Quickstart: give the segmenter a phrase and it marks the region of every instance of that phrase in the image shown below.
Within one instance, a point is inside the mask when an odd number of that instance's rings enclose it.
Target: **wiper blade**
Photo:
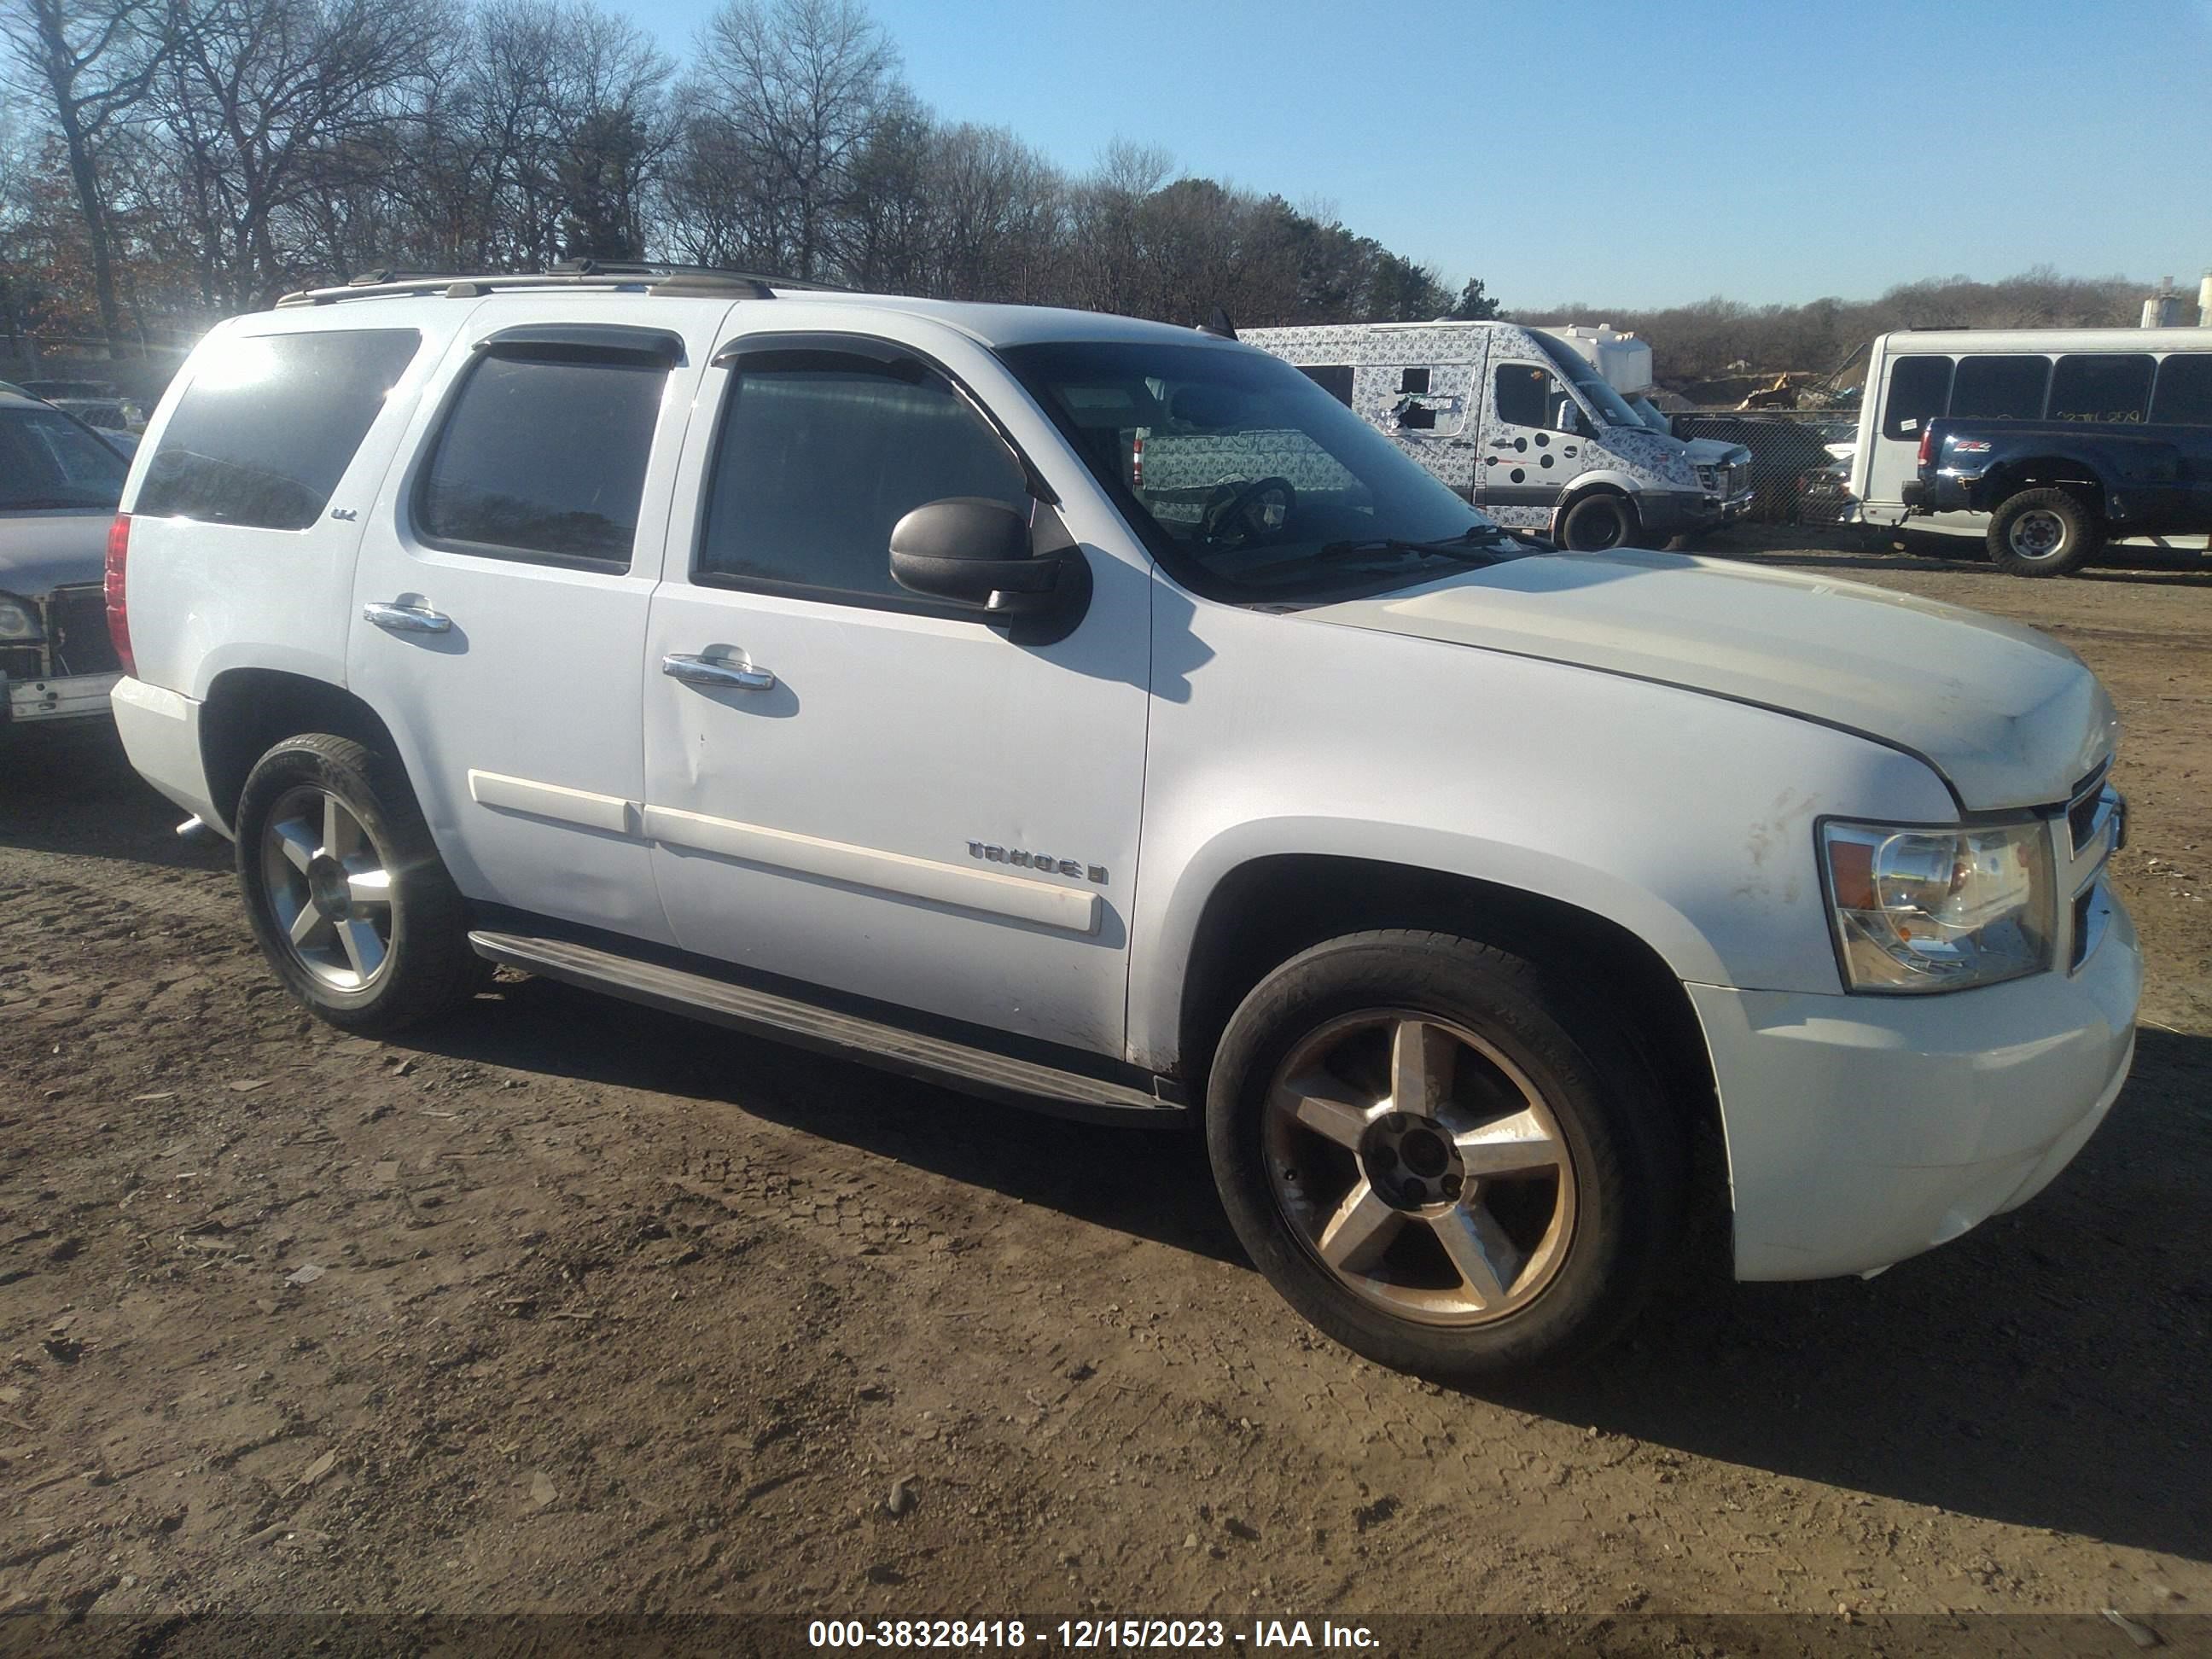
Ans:
[[[1511,538],[1491,526],[1477,526],[1459,538],[1425,542],[1385,537],[1332,542],[1321,547],[1315,556],[1320,561],[1338,562],[1376,553],[1408,552],[1418,556],[1443,557],[1471,564],[1486,564],[1496,561],[1495,548]]]

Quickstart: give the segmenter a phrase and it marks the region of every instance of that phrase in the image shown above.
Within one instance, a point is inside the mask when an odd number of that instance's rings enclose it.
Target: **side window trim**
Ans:
[[[690,548],[686,553],[684,579],[690,586],[780,597],[904,615],[988,624],[994,619],[980,609],[901,592],[866,592],[782,579],[702,569],[721,455],[747,357],[846,357],[885,373],[908,363],[917,371],[915,380],[933,375],[942,380],[1006,447],[1031,491],[1033,537],[1057,519],[1058,495],[1045,483],[1017,441],[954,373],[926,351],[875,337],[823,331],[745,335],[726,343],[709,357],[709,366],[727,371],[707,442]]]
[[[505,329],[476,342],[445,384],[417,453],[405,494],[407,535],[422,547],[476,559],[619,576],[641,574],[640,550],[634,529],[631,553],[624,559],[520,547],[436,534],[428,528],[425,504],[433,476],[468,386],[483,362],[493,356],[514,361],[659,367],[666,376],[682,359],[682,338],[665,331],[614,325],[554,325]],[[571,337],[586,331],[646,337],[674,343],[673,360],[631,347],[611,353],[599,344]],[[644,522],[643,484],[651,477],[653,453],[660,442],[657,420],[648,440],[645,470],[641,480],[640,531]],[[643,573],[651,575],[651,560]]]
[[[669,331],[631,325],[577,323],[517,325],[497,331],[476,343],[474,351],[524,360],[580,362],[623,362],[651,364],[670,371],[684,362],[684,343],[681,336]]]

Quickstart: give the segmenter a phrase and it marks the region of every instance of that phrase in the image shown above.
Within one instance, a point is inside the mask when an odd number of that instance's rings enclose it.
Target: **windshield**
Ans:
[[[1531,336],[1605,422],[1616,427],[1638,428],[1645,424],[1596,368],[1563,342],[1541,330],[1530,330]]]
[[[1290,601],[1427,580],[1462,562],[1486,562],[1526,550],[1299,370],[1260,351],[1211,345],[1081,343],[1008,347],[1000,354],[1051,415],[1176,578],[1212,596],[1238,601]]]
[[[56,411],[30,410],[0,412],[0,511],[28,511],[48,508],[113,508],[117,504],[128,466],[122,458],[76,422]]]

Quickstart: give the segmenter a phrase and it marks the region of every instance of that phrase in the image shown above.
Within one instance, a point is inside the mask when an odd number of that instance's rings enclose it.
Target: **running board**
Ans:
[[[475,952],[492,962],[560,981],[963,1091],[1077,1118],[1125,1122],[1137,1117],[1158,1121],[1182,1116],[1184,1108],[1132,1086],[998,1054],[708,977],[561,939],[476,930],[468,936]]]

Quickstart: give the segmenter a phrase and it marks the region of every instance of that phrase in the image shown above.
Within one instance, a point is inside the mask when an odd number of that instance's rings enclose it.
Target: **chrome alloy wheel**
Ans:
[[[336,989],[351,992],[367,989],[385,972],[390,962],[392,924],[392,880],[386,853],[343,802],[325,790],[304,785],[283,794],[269,816],[261,848],[263,878],[275,920],[295,958],[319,980]]]
[[[2067,538],[2067,526],[2063,519],[2056,512],[2039,507],[2020,514],[2005,532],[2011,551],[2021,559],[2036,561],[2050,558],[2062,550]]]
[[[1409,1011],[1373,1011],[1335,1019],[1294,1048],[1271,1083],[1265,1116],[1268,1175],[1274,1198],[1293,1233],[1339,1283],[1368,1303],[1408,1321],[1462,1327],[1494,1322],[1528,1304],[1553,1281],[1565,1260],[1575,1222],[1577,1187],[1571,1158],[1558,1121],[1536,1086],[1495,1048],[1459,1025]]]

